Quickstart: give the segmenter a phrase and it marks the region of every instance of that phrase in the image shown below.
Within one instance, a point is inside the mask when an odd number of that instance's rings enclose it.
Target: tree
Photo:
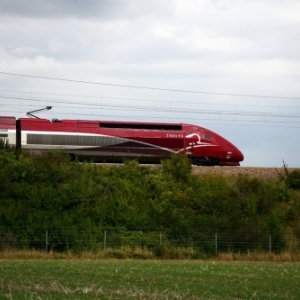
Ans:
[[[170,159],[164,160],[162,160],[163,172],[169,174],[177,181],[181,182],[185,182],[190,179],[191,175],[192,168],[191,163],[189,159],[186,155],[178,154],[173,154]]]

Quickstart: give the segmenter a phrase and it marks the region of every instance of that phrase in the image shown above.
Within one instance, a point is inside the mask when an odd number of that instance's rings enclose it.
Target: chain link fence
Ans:
[[[282,235],[266,232],[251,231],[247,232],[243,231],[217,230],[196,230],[192,232],[183,232],[179,230],[166,231],[158,230],[138,230],[112,229],[100,228],[97,232],[93,232],[85,230],[79,230],[75,228],[67,228],[55,229],[57,228],[44,229],[38,228],[30,232],[28,232],[21,228],[10,231],[0,230],[0,250],[15,249],[30,249],[41,250],[46,252],[53,251],[61,252],[70,250],[81,251],[102,251],[108,249],[121,249],[125,247],[129,247],[133,248],[138,247],[150,250],[159,247],[167,247],[189,248],[199,252],[211,255],[217,255],[224,252],[241,253],[246,253],[250,251],[272,252],[277,253],[284,251],[300,251],[299,240],[295,237],[285,239]]]

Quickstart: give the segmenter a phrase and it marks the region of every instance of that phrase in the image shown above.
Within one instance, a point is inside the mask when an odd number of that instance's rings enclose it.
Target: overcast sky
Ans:
[[[0,93],[1,115],[24,117],[28,111],[51,105],[53,110],[38,115],[45,118],[127,120],[141,120],[191,123],[213,130],[228,139],[244,153],[245,159],[241,166],[282,167],[284,161],[290,167],[300,167],[299,147],[300,143],[300,0],[294,0],[223,0],[64,0],[0,0]]]

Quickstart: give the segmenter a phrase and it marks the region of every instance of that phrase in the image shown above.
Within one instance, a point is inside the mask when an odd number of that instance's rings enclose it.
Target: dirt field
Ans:
[[[200,166],[202,167],[193,167],[193,173],[201,175],[202,174],[212,173],[233,176],[237,176],[240,174],[247,174],[251,176],[256,176],[266,178],[275,178],[284,173],[284,171],[283,167],[279,168],[270,168],[248,167],[206,167]],[[294,169],[288,167],[288,171],[290,172]]]

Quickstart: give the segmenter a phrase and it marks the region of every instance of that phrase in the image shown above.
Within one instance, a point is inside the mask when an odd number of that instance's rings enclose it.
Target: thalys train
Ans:
[[[221,166],[239,166],[244,157],[240,150],[227,140],[214,132],[196,125],[180,123],[116,121],[57,119],[48,120],[39,118],[30,113],[26,113],[31,117],[20,118],[0,116],[0,138],[19,149],[35,153],[39,153],[55,149],[59,149],[81,160],[92,160],[96,162],[119,163],[128,158],[136,159],[141,163],[149,163],[153,164],[160,163],[161,159],[169,158],[174,153],[180,153],[185,154],[191,159],[193,164],[198,165]]]

